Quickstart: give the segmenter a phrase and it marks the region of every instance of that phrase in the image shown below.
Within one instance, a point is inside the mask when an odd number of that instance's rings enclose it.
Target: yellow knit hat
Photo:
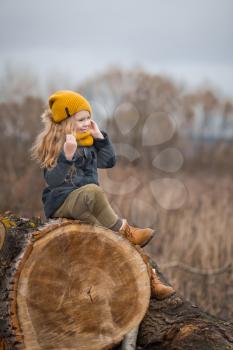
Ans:
[[[91,115],[92,113],[92,109],[89,103],[83,96],[78,93],[72,91],[66,90],[59,90],[61,91],[57,91],[52,95],[50,96],[48,102],[49,102],[49,106],[52,113],[52,117],[54,122],[58,123],[63,120],[73,115],[82,110],[86,110],[90,112]]]

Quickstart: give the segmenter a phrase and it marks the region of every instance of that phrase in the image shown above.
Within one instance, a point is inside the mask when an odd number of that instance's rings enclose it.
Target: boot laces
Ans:
[[[127,238],[132,239],[133,239],[133,235],[130,227],[127,223],[126,226],[124,230],[124,232]]]

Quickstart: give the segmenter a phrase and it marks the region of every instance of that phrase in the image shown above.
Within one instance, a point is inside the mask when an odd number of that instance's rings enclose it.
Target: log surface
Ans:
[[[197,350],[233,350],[233,324],[229,322],[215,318],[189,302],[184,300],[181,296],[177,294],[163,301],[158,301],[155,299],[151,299],[148,309],[140,325],[137,341],[136,350],[188,350],[192,349]],[[0,255],[0,277],[6,275],[11,275],[12,269],[10,264],[21,250],[23,245],[27,239],[29,233],[35,231],[42,223],[37,220],[26,220],[12,215],[8,216],[9,225],[7,241],[10,242],[13,238],[16,243],[13,250],[8,251],[9,244],[5,244],[5,247]],[[9,350],[20,349],[20,348],[10,324],[5,320],[9,320],[9,311],[6,310],[6,301],[9,296],[9,292],[8,288],[5,284],[6,279],[0,278],[0,336],[6,339],[11,339]],[[154,261],[150,261],[161,278],[165,280]],[[122,348],[120,343],[114,347],[115,350]]]
[[[10,333],[4,335],[12,348],[23,345],[26,350],[34,350],[58,348],[63,349],[81,349],[95,350],[109,348],[115,344],[119,343],[130,330],[140,323],[145,314],[149,304],[150,294],[150,282],[145,263],[133,246],[119,235],[102,227],[84,224],[74,220],[59,219],[51,221],[30,235],[24,235],[24,242],[20,253],[11,262],[11,268],[8,272],[9,278],[5,277],[8,293],[5,297],[6,310],[11,312],[5,315],[5,330]],[[11,340],[12,334],[15,338],[13,343]]]

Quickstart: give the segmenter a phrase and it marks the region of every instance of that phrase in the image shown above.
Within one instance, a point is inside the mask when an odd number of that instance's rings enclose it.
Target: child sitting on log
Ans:
[[[154,232],[151,228],[137,228],[129,225],[126,219],[119,218],[112,208],[102,188],[99,186],[97,168],[112,168],[116,162],[115,152],[106,132],[100,130],[97,124],[92,118],[92,109],[88,101],[81,94],[68,90],[56,91],[48,100],[49,107],[42,115],[42,120],[44,124],[44,129],[38,136],[31,150],[33,158],[40,162],[48,186],[43,190],[42,199],[46,218],[54,218],[63,217],[100,225],[120,233],[133,244],[143,247],[153,238]],[[171,287],[164,285],[158,278],[154,271],[147,262],[151,283],[152,296],[162,299],[171,295],[174,291]]]

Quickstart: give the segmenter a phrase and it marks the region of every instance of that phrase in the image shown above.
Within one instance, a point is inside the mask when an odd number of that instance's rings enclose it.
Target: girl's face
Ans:
[[[81,133],[86,131],[89,130],[89,129],[91,125],[91,117],[89,112],[85,110],[83,110],[81,111],[76,113],[73,117],[75,120],[75,124],[76,132],[81,132]]]

